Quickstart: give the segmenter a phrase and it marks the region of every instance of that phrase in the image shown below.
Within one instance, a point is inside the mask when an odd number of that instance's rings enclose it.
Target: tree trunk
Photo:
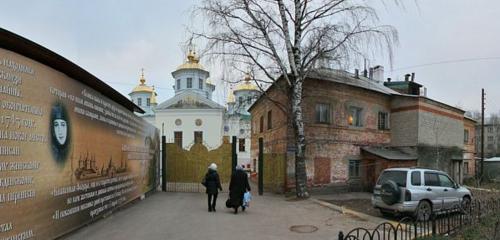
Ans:
[[[298,198],[309,198],[309,193],[307,187],[307,176],[305,158],[305,154],[306,144],[305,139],[303,118],[302,107],[302,87],[303,82],[302,79],[297,79],[297,77],[292,81],[295,83],[292,88],[291,105],[293,120],[294,136],[296,148],[295,155],[295,168],[296,190],[296,194]]]

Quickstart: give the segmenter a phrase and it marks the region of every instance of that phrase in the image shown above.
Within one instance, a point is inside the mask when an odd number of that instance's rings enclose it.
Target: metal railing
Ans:
[[[473,226],[480,223],[483,219],[500,213],[500,199],[492,199],[485,201],[475,200],[463,205],[456,205],[448,209],[437,212],[430,216],[428,221],[417,221],[412,218],[407,217],[402,219],[396,224],[389,222],[385,222],[377,226],[373,229],[361,228],[356,228],[349,231],[345,234],[341,231],[338,235],[338,240],[410,240],[442,235],[452,235],[466,226]],[[496,218],[496,226],[500,226],[500,218]],[[498,231],[494,230],[492,234],[496,235]]]

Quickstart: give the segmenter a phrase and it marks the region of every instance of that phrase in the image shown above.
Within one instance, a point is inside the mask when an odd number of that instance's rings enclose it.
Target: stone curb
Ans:
[[[356,211],[340,206],[324,201],[318,199],[312,198],[309,199],[309,200],[320,205],[331,209],[341,213],[344,214],[349,214],[374,223],[385,222],[390,222],[390,220],[377,217],[366,214]]]

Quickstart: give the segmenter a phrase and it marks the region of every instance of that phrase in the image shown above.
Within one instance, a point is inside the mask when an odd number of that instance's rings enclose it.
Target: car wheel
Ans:
[[[461,201],[461,206],[462,210],[464,213],[468,211],[471,205],[471,198],[468,196],[464,196],[462,202]]]
[[[421,201],[418,205],[415,214],[415,216],[418,221],[428,221],[430,218],[432,214],[432,208],[431,204],[427,201]]]

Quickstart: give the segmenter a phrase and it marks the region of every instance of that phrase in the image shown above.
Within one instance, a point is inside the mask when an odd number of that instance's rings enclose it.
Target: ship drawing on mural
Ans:
[[[97,167],[97,163],[96,159],[95,154],[90,154],[87,152],[84,157],[80,154],[78,161],[78,167],[74,170],[74,174],[77,180],[85,180],[98,178],[103,177],[113,177],[119,174],[126,173],[128,170],[127,161],[122,158],[118,167],[114,165],[112,155],[107,163],[103,163],[100,169]]]

